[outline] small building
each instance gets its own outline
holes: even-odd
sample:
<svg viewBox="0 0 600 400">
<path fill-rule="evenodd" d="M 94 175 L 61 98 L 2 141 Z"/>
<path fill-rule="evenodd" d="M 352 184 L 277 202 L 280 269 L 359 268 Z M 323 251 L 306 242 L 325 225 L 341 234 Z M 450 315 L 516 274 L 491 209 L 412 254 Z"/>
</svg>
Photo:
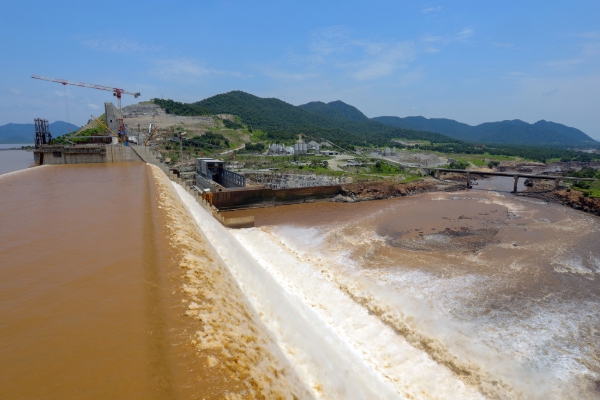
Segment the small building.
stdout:
<svg viewBox="0 0 600 400">
<path fill-rule="evenodd" d="M 196 158 L 196 185 L 204 189 L 215 189 L 215 183 L 225 188 L 231 188 L 246 187 L 246 181 L 244 176 L 228 170 L 224 166 L 224 161 L 211 158 Z"/>
<path fill-rule="evenodd" d="M 315 154 L 319 154 L 320 150 L 320 144 L 313 140 L 308 143 L 307 142 L 308 148 L 308 150 L 313 150 Z"/>
<path fill-rule="evenodd" d="M 323 155 L 330 156 L 338 155 L 341 154 L 337 151 L 329 150 L 321 150 L 321 154 Z"/>
</svg>

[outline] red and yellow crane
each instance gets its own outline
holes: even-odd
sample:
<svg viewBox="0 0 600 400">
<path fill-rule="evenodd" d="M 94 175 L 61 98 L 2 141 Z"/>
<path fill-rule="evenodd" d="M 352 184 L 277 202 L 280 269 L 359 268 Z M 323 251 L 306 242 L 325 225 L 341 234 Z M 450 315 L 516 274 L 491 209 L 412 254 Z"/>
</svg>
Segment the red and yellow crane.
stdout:
<svg viewBox="0 0 600 400">
<path fill-rule="evenodd" d="M 118 105 L 119 111 L 121 108 L 121 98 L 123 94 L 132 95 L 137 98 L 141 95 L 138 91 L 137 93 L 127 91 L 123 89 L 110 87 L 99 85 L 80 82 L 76 82 L 68 81 L 63 79 L 42 77 L 37 75 L 32 75 L 31 78 L 54 82 L 59 83 L 63 85 L 72 85 L 76 86 L 96 89 L 101 90 L 109 91 L 113 92 L 113 96 L 116 96 L 118 100 Z"/>
</svg>

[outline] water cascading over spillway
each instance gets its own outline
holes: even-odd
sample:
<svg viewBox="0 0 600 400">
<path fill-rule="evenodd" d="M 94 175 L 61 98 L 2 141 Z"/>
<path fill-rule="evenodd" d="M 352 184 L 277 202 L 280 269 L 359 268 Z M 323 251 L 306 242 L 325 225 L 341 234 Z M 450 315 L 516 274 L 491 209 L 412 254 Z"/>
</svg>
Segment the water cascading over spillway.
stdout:
<svg viewBox="0 0 600 400">
<path fill-rule="evenodd" d="M 173 185 L 185 205 L 228 268 L 255 309 L 300 377 L 317 398 L 371 399 L 376 398 L 482 398 L 477 388 L 465 384 L 445 366 L 435 362 L 428 354 L 414 347 L 371 312 L 355 301 L 334 282 L 327 279 L 315 266 L 304 262 L 266 233 L 257 229 L 230 232 L 220 224 L 179 185 Z"/>
</svg>

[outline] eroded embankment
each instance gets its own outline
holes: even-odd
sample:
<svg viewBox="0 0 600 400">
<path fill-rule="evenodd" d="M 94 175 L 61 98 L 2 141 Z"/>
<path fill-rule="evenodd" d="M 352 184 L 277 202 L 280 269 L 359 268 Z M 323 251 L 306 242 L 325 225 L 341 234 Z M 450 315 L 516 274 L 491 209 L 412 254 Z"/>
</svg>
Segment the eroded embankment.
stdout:
<svg viewBox="0 0 600 400">
<path fill-rule="evenodd" d="M 527 188 L 526 191 L 519 193 L 519 195 L 540 199 L 546 201 L 560 204 L 595 215 L 600 216 L 600 199 L 596 198 L 586 197 L 582 191 L 579 191 L 573 188 L 562 188 L 558 190 L 554 190 L 554 183 L 534 181 L 532 186 Z"/>
<path fill-rule="evenodd" d="M 367 182 L 343 184 L 341 187 L 340 194 L 333 199 L 334 202 L 354 202 L 376 200 L 405 196 L 409 196 L 426 192 L 440 191 L 459 190 L 460 185 L 453 185 L 441 184 L 432 180 L 420 180 L 415 182 L 401 183 L 389 181 Z"/>
<path fill-rule="evenodd" d="M 265 398 L 272 399 L 311 398 L 310 394 L 304 388 L 252 308 L 247 304 L 246 299 L 227 269 L 206 238 L 198 229 L 162 171 L 154 166 L 150 166 L 157 188 L 160 207 L 165 211 L 171 246 L 177 250 L 184 277 L 182 288 L 189 302 L 186 315 L 202 323 L 191 342 L 209 370 L 216 392 L 211 394 L 218 398 Z"/>
</svg>

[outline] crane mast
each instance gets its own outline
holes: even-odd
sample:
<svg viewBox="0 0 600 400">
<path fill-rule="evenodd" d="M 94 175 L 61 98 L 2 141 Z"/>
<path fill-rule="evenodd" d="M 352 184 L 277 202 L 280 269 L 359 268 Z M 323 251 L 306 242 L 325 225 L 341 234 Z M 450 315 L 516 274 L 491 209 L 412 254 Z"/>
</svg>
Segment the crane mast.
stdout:
<svg viewBox="0 0 600 400">
<path fill-rule="evenodd" d="M 36 75 L 31 75 L 32 78 L 46 81 L 59 83 L 63 85 L 71 85 L 113 92 L 113 96 L 116 96 L 118 100 L 118 107 L 121 111 L 121 98 L 123 94 L 132 95 L 137 98 L 141 95 L 138 91 L 137 93 L 127 91 L 123 89 L 104 86 L 102 85 L 92 84 L 80 82 L 75 82 L 57 78 L 49 78 Z"/>
</svg>

